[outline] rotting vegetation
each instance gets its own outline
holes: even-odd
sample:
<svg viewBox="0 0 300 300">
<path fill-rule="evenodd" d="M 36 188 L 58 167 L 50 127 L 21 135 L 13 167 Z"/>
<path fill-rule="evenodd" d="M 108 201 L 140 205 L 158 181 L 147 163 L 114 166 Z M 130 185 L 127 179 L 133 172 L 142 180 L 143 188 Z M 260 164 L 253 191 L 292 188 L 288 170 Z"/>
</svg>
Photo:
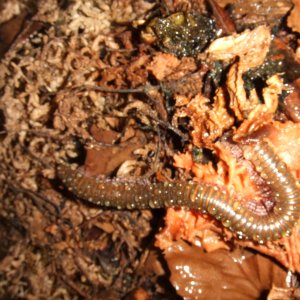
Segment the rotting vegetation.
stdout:
<svg viewBox="0 0 300 300">
<path fill-rule="evenodd" d="M 265 139 L 296 178 L 300 178 L 299 163 L 300 131 L 299 124 L 300 106 L 298 74 L 299 50 L 299 29 L 297 25 L 298 2 L 268 0 L 259 5 L 252 1 L 123 1 L 113 0 L 58 2 L 54 1 L 40 2 L 34 10 L 31 1 L 12 0 L 2 4 L 0 35 L 10 23 L 28 20 L 23 29 L 7 42 L 0 66 L 0 165 L 1 225 L 0 268 L 0 294 L 1 298 L 56 299 L 122 299 L 200 299 L 220 296 L 224 299 L 255 299 L 266 290 L 270 290 L 269 299 L 297 297 L 297 275 L 300 271 L 300 253 L 299 224 L 290 237 L 262 245 L 248 241 L 239 240 L 214 219 L 197 211 L 183 209 L 119 211 L 89 205 L 68 192 L 56 176 L 56 167 L 64 162 L 80 169 L 90 176 L 121 177 L 131 181 L 143 180 L 147 184 L 156 181 L 201 181 L 219 186 L 247 201 L 243 205 L 265 215 L 276 205 L 270 199 L 270 191 L 249 160 L 244 157 L 239 144 L 246 140 Z M 218 283 L 209 276 L 200 276 L 214 269 Z M 234 278 L 230 291 L 226 291 L 228 276 Z M 199 277 L 198 281 L 186 280 L 194 275 Z M 270 271 L 260 276 L 265 267 Z"/>
</svg>

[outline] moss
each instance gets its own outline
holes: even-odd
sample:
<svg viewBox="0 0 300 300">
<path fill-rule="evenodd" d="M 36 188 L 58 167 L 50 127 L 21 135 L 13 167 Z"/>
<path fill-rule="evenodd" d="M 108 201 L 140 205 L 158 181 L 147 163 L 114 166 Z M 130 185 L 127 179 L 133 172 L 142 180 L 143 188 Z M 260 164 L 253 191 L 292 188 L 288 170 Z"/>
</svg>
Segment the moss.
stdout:
<svg viewBox="0 0 300 300">
<path fill-rule="evenodd" d="M 273 41 L 270 47 L 270 49 L 263 64 L 256 68 L 251 69 L 244 74 L 243 77 L 245 84 L 245 89 L 250 90 L 258 85 L 260 86 L 270 77 L 275 74 L 284 74 L 283 77 L 285 83 L 288 84 L 292 83 L 295 80 L 300 77 L 300 64 L 295 61 L 291 52 L 284 48 L 280 47 L 280 45 L 277 45 L 276 41 Z"/>
<path fill-rule="evenodd" d="M 165 18 L 155 18 L 148 24 L 148 29 L 153 31 L 157 38 L 157 44 L 163 51 L 172 53 L 180 57 L 185 56 L 194 56 L 205 48 L 209 42 L 216 37 L 216 30 L 214 21 L 202 15 L 198 15 L 189 13 L 177 12 Z"/>
</svg>

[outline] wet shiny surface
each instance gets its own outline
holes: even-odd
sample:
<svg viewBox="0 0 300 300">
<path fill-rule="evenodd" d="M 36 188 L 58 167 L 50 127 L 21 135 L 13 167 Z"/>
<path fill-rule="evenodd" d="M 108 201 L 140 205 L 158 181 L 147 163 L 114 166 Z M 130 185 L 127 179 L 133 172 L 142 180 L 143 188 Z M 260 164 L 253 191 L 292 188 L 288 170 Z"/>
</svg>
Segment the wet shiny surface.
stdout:
<svg viewBox="0 0 300 300">
<path fill-rule="evenodd" d="M 183 241 L 173 242 L 173 244 L 165 250 L 165 258 L 171 273 L 170 279 L 178 294 L 185 299 L 216 299 L 229 300 L 236 299 L 251 300 L 258 299 L 263 291 L 271 289 L 272 284 L 282 287 L 287 287 L 286 281 L 290 275 L 281 267 L 262 255 L 254 254 L 249 251 L 237 249 L 232 252 L 220 249 L 206 254 L 201 248 L 187 244 Z"/>
<path fill-rule="evenodd" d="M 215 38 L 216 32 L 214 21 L 202 15 L 188 13 L 178 12 L 166 17 L 158 17 L 153 19 L 149 24 L 145 30 L 155 36 L 157 40 L 156 42 L 163 51 L 173 53 L 178 56 L 193 56 L 204 49 L 211 40 Z"/>
</svg>

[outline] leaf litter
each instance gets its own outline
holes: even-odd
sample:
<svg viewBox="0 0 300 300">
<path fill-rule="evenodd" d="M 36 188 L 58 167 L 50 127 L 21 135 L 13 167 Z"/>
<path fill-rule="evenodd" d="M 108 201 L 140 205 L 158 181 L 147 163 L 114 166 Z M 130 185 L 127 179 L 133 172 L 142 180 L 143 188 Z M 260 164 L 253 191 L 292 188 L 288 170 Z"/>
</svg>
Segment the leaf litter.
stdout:
<svg viewBox="0 0 300 300">
<path fill-rule="evenodd" d="M 299 52 L 297 16 L 298 2 L 265 0 L 262 5 L 252 1 L 138 1 L 98 0 L 63 2 L 50 1 L 38 3 L 34 12 L 30 11 L 31 1 L 6 1 L 0 15 L 1 26 L 14 18 L 20 23 L 26 12 L 30 12 L 28 31 L 14 32 L 11 39 L 7 38 L 0 67 L 0 118 L 1 160 L 0 187 L 1 199 L 0 294 L 2 298 L 51 299 L 181 299 L 201 299 L 220 296 L 224 299 L 255 299 L 270 289 L 268 299 L 294 299 L 297 295 L 297 275 L 300 271 L 299 256 L 300 251 L 299 224 L 295 228 L 291 237 L 262 245 L 239 240 L 212 218 L 198 212 L 175 208 L 164 211 L 117 211 L 91 206 L 66 191 L 56 177 L 55 167 L 63 162 L 81 168 L 90 176 L 144 180 L 149 184 L 153 181 L 197 180 L 217 184 L 250 201 L 247 205 L 256 207 L 262 202 L 271 205 L 263 183 L 257 174 L 254 181 L 249 178 L 249 161 L 240 158 L 237 144 L 244 139 L 267 139 L 295 176 L 300 179 L 299 162 Z M 205 40 L 194 31 L 200 26 L 208 35 Z M 232 281 L 229 292 L 227 270 L 231 270 Z M 214 279 L 207 275 L 212 268 L 215 273 Z M 212 21 L 206 26 L 202 21 L 204 17 Z M 263 269 L 269 270 L 261 275 Z"/>
</svg>

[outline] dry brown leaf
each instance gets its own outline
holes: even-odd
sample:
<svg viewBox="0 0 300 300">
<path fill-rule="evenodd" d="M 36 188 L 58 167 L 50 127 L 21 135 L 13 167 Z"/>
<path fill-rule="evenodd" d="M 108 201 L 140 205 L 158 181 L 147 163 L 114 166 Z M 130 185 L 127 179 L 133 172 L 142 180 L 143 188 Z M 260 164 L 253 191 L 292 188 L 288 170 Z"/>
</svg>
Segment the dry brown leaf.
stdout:
<svg viewBox="0 0 300 300">
<path fill-rule="evenodd" d="M 294 5 L 294 6 L 287 20 L 287 23 L 290 28 L 294 31 L 300 33 L 300 22 L 299 24 L 300 16 L 300 1 L 298 0 L 292 0 L 292 2 Z"/>
<path fill-rule="evenodd" d="M 224 92 L 220 87 L 216 93 L 213 104 L 211 104 L 209 99 L 205 97 L 201 94 L 197 94 L 194 98 L 191 99 L 187 105 L 177 110 L 177 113 L 174 118 L 178 117 L 176 116 L 183 117 L 188 116 L 191 120 L 190 122 L 193 129 L 191 133 L 192 134 L 193 144 L 199 147 L 205 146 L 210 148 L 212 144 L 217 138 L 221 137 L 225 130 L 229 128 L 233 125 L 234 119 L 229 113 L 226 107 L 226 102 Z M 179 102 L 178 106 L 181 106 L 184 101 L 183 101 L 182 97 L 178 97 Z"/>
<path fill-rule="evenodd" d="M 271 34 L 270 29 L 266 26 L 259 26 L 252 31 L 246 30 L 240 34 L 236 34 L 226 37 L 220 38 L 212 42 L 206 51 L 210 59 L 215 60 L 231 60 L 238 56 L 240 60 L 243 67 L 243 72 L 247 71 L 248 69 L 256 67 L 262 64 L 269 49 L 270 44 L 271 40 Z"/>
<path fill-rule="evenodd" d="M 85 170 L 90 176 L 94 176 L 111 173 L 113 171 L 123 162 L 134 158 L 133 151 L 143 146 L 144 142 L 142 138 L 133 138 L 128 141 L 115 146 L 100 148 L 96 149 L 92 148 L 91 149 L 87 149 L 87 153 L 85 163 Z"/>
<path fill-rule="evenodd" d="M 192 58 L 185 57 L 181 60 L 177 58 L 174 54 L 166 53 L 162 53 L 158 52 L 153 58 L 152 62 L 149 64 L 147 68 L 158 80 L 162 81 L 167 79 L 170 80 L 176 80 L 182 77 L 189 72 L 194 71 L 197 69 L 195 62 Z"/>
<path fill-rule="evenodd" d="M 251 93 L 248 98 L 244 87 L 243 73 L 244 65 L 240 62 L 236 62 L 230 69 L 228 73 L 227 83 L 227 87 L 230 98 L 230 106 L 239 121 L 246 119 L 245 124 L 248 122 L 252 123 L 251 129 L 246 133 L 251 135 L 251 131 L 254 131 L 258 129 L 259 124 L 264 124 L 260 121 L 268 122 L 271 121 L 277 109 L 279 100 L 277 99 L 284 89 L 284 84 L 282 79 L 275 74 L 266 81 L 267 86 L 263 90 L 263 97 L 264 103 L 261 104 L 255 94 Z M 258 126 L 252 126 L 256 121 Z"/>
<path fill-rule="evenodd" d="M 234 1 L 232 0 L 232 8 L 231 15 L 236 24 L 238 28 L 247 28 L 263 24 L 269 25 L 270 27 L 277 26 L 281 23 L 286 15 L 290 10 L 292 6 L 292 0 L 266 0 L 262 1 L 256 0 L 244 0 Z M 223 0 L 220 1 L 223 2 Z"/>
</svg>

